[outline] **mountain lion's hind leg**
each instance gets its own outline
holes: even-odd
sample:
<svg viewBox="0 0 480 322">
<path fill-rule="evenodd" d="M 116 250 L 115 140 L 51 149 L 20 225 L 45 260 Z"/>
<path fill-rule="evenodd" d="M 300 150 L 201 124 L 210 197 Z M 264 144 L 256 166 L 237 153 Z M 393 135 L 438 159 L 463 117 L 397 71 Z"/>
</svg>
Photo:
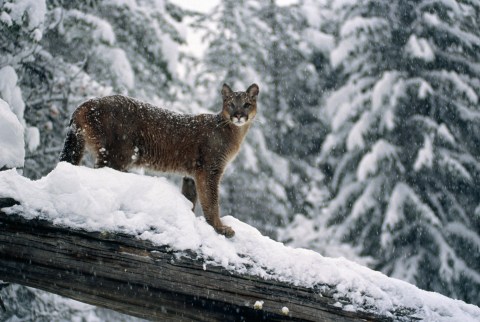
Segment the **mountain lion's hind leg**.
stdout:
<svg viewBox="0 0 480 322">
<path fill-rule="evenodd" d="M 194 211 L 196 202 L 197 200 L 197 196 L 196 187 L 194 179 L 193 179 L 189 177 L 183 177 L 182 188 L 182 193 L 193 205 L 192 207 L 192 211 Z"/>
</svg>

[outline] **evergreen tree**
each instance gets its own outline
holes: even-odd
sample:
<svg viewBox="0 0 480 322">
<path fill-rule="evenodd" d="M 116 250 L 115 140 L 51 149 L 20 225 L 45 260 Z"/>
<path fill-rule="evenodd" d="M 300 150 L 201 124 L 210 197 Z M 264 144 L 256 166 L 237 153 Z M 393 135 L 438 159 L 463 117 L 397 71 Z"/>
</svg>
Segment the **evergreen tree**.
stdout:
<svg viewBox="0 0 480 322">
<path fill-rule="evenodd" d="M 233 89 L 242 88 L 249 85 L 254 81 L 260 81 L 261 73 L 258 62 L 265 60 L 266 51 L 262 42 L 264 37 L 259 36 L 268 32 L 264 23 L 258 19 L 258 12 L 260 4 L 256 1 L 246 0 L 237 1 L 229 0 L 223 0 L 209 13 L 198 17 L 193 26 L 203 33 L 203 40 L 208 44 L 199 69 L 194 77 L 196 78 L 196 85 L 206 89 L 200 89 L 200 93 L 204 91 L 208 99 L 217 100 L 215 103 L 211 102 L 209 107 L 217 107 L 218 98 L 217 92 L 208 94 L 212 88 L 219 88 L 218 80 L 229 84 Z M 262 93 L 264 84 L 260 82 Z"/>
<path fill-rule="evenodd" d="M 317 44 L 305 40 L 312 35 L 308 33 L 311 21 L 306 19 L 301 6 L 294 5 L 288 6 L 278 6 L 275 0 L 271 0 L 265 3 L 259 9 L 258 16 L 267 28 L 270 37 L 262 39 L 266 54 L 263 61 L 259 61 L 262 71 L 263 80 L 266 84 L 266 94 L 264 99 L 269 109 L 265 115 L 268 121 L 272 125 L 269 129 L 272 133 L 266 133 L 267 141 L 274 151 L 282 155 L 293 157 L 308 158 L 318 153 L 325 134 L 325 127 L 320 116 L 319 106 L 322 98 L 318 93 L 326 87 L 322 79 L 322 71 L 317 70 L 311 61 Z"/>
<path fill-rule="evenodd" d="M 319 170 L 309 165 L 308 156 L 319 150 L 323 127 L 318 118 L 318 107 L 313 107 L 319 100 L 318 95 L 311 94 L 317 90 L 318 72 L 307 56 L 314 50 L 302 44 L 302 32 L 309 26 L 296 6 L 280 7 L 273 1 L 266 2 L 225 0 L 220 2 L 212 12 L 200 18 L 195 26 L 203 30 L 208 46 L 200 68 L 196 72 L 196 89 L 200 88 L 200 92 L 212 93 L 203 96 L 199 104 L 217 110 L 221 103 L 218 94 L 218 84 L 225 81 L 238 90 L 243 90 L 254 81 L 260 85 L 259 110 L 255 124 L 233 166 L 235 171 L 228 170 L 223 183 L 224 197 L 222 204 L 228 209 L 237 209 L 233 215 L 254 225 L 264 232 L 275 234 L 278 226 L 284 224 L 295 212 L 306 213 L 312 208 L 311 200 L 307 200 L 311 190 L 318 191 L 322 176 Z M 243 191 L 243 202 L 239 204 L 236 191 Z"/>
<path fill-rule="evenodd" d="M 58 162 L 58 157 L 65 138 L 65 130 L 72 112 L 79 103 L 89 98 L 117 93 L 129 94 L 152 101 L 164 102 L 174 98 L 176 91 L 181 89 L 181 83 L 175 73 L 178 46 L 182 41 L 179 23 L 185 13 L 167 1 L 139 0 L 127 1 L 13 0 L 0 0 L 0 99 L 5 100 L 23 125 L 33 125 L 26 128 L 26 155 L 24 175 L 31 178 L 38 178 L 48 173 Z M 50 321 L 54 315 L 60 319 L 135 321 L 139 319 L 78 303 L 45 292 L 16 285 L 11 285 L 0 291 L 10 311 L 6 314 L 6 319 Z"/>
<path fill-rule="evenodd" d="M 27 1 L 20 3 L 9 1 L 0 1 L 0 99 L 4 100 L 12 111 L 16 116 L 23 127 L 27 152 L 34 152 L 38 145 L 39 135 L 38 127 L 32 126 L 28 126 L 24 116 L 25 112 L 25 103 L 23 97 L 22 89 L 18 86 L 22 79 L 23 74 L 18 74 L 17 67 L 23 65 L 30 65 L 32 61 L 39 42 L 42 38 L 45 19 L 46 6 L 44 1 Z M 37 125 L 29 122 L 29 125 Z"/>
<path fill-rule="evenodd" d="M 267 146 L 263 130 L 264 116 L 268 108 L 265 104 L 265 88 L 259 62 L 263 62 L 266 52 L 260 35 L 267 32 L 266 27 L 258 18 L 258 9 L 261 4 L 257 1 L 238 1 L 226 0 L 220 2 L 211 12 L 198 18 L 194 26 L 203 33 L 208 46 L 204 55 L 201 59 L 201 64 L 195 72 L 196 84 L 196 91 L 200 98 L 198 105 L 217 113 L 222 104 L 219 90 L 222 83 L 227 83 L 235 90 L 244 90 L 252 83 L 256 82 L 260 86 L 259 105 L 259 112 L 243 146 L 233 164 L 228 167 L 221 186 L 223 214 L 230 214 L 257 227 L 264 233 L 274 234 L 277 226 L 287 219 L 289 203 L 284 185 L 288 182 L 290 173 L 288 161 L 273 153 Z"/>
<path fill-rule="evenodd" d="M 63 144 L 65 128 L 73 109 L 81 102 L 88 98 L 116 93 L 123 93 L 160 103 L 172 100 L 182 86 L 175 72 L 179 45 L 184 41 L 179 24 L 185 13 L 167 1 L 64 1 L 60 0 L 16 2 L 12 0 L 0 2 L 2 38 L 0 65 L 12 65 L 18 75 L 25 102 L 25 120 L 40 129 L 40 147 L 35 151 L 27 153 L 24 174 L 35 179 L 45 174 L 55 166 Z"/>
<path fill-rule="evenodd" d="M 326 100 L 326 113 L 329 118 L 331 130 L 322 147 L 318 162 L 326 171 L 332 198 L 323 216 L 316 224 L 328 224 L 328 239 L 351 244 L 358 254 L 373 257 L 378 268 L 390 275 L 413 282 L 422 288 L 437 291 L 478 305 L 480 297 L 480 189 L 480 147 L 478 143 L 480 128 L 478 107 L 480 87 L 480 5 L 471 1 L 381 1 L 366 0 L 354 2 L 332 1 L 336 29 L 337 43 L 329 58 L 337 74 L 338 87 Z"/>
</svg>

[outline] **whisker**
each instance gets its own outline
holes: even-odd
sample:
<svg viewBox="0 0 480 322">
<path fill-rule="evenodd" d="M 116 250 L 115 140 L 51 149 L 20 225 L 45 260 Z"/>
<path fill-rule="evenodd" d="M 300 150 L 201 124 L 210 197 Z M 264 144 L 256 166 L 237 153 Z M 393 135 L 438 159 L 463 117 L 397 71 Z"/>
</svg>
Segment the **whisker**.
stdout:
<svg viewBox="0 0 480 322">
<path fill-rule="evenodd" d="M 217 125 L 220 127 L 224 127 L 228 125 L 229 123 L 229 121 L 227 120 L 223 120 Z"/>
</svg>

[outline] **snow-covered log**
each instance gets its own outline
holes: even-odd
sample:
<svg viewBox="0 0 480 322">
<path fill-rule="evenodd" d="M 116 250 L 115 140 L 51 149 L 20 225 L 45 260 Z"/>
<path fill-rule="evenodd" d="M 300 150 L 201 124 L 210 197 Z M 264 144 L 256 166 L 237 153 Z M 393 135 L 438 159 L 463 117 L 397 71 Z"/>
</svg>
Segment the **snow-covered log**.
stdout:
<svg viewBox="0 0 480 322">
<path fill-rule="evenodd" d="M 370 313 L 345 311 L 334 305 L 337 301 L 330 294 L 328 286 L 310 289 L 248 275 L 233 274 L 221 267 L 206 265 L 204 261 L 195 259 L 195 254 L 178 256 L 179 254 L 165 247 L 154 246 L 151 242 L 143 241 L 121 234 L 96 233 L 58 227 L 47 221 L 36 219 L 29 220 L 19 216 L 10 216 L 0 213 L 0 279 L 41 289 L 84 302 L 108 308 L 139 317 L 155 320 L 164 320 L 168 319 L 209 321 L 216 320 L 226 321 L 243 319 L 249 321 L 258 319 L 324 321 L 355 321 L 361 319 L 382 321 L 391 319 Z M 412 313 L 407 311 L 398 314 Z"/>
<path fill-rule="evenodd" d="M 412 285 L 389 277 L 342 258 L 328 258 L 309 250 L 291 248 L 262 235 L 254 228 L 230 216 L 222 217 L 236 232 L 235 238 L 228 239 L 216 233 L 204 219 L 191 212 L 191 203 L 183 197 L 178 188 L 168 183 L 165 179 L 118 172 L 111 169 L 92 169 L 60 163 L 49 175 L 37 181 L 32 181 L 11 170 L 0 172 L 0 280 L 31 286 L 82 301 L 144 318 L 163 320 L 249 320 L 266 319 L 270 320 L 341 321 L 363 320 L 380 321 L 479 321 L 480 308 L 435 293 L 423 291 Z"/>
</svg>

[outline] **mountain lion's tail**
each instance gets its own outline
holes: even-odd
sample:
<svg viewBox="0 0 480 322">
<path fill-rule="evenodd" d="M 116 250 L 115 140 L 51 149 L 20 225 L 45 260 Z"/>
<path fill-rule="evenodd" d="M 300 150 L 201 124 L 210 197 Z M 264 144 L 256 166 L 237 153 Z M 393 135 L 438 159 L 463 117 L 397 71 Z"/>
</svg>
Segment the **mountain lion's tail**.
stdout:
<svg viewBox="0 0 480 322">
<path fill-rule="evenodd" d="M 65 141 L 63 149 L 60 156 L 60 161 L 65 161 L 75 165 L 78 165 L 82 159 L 85 147 L 85 140 L 82 131 L 77 131 L 76 126 L 72 124 L 71 120 L 70 125 Z"/>
</svg>

